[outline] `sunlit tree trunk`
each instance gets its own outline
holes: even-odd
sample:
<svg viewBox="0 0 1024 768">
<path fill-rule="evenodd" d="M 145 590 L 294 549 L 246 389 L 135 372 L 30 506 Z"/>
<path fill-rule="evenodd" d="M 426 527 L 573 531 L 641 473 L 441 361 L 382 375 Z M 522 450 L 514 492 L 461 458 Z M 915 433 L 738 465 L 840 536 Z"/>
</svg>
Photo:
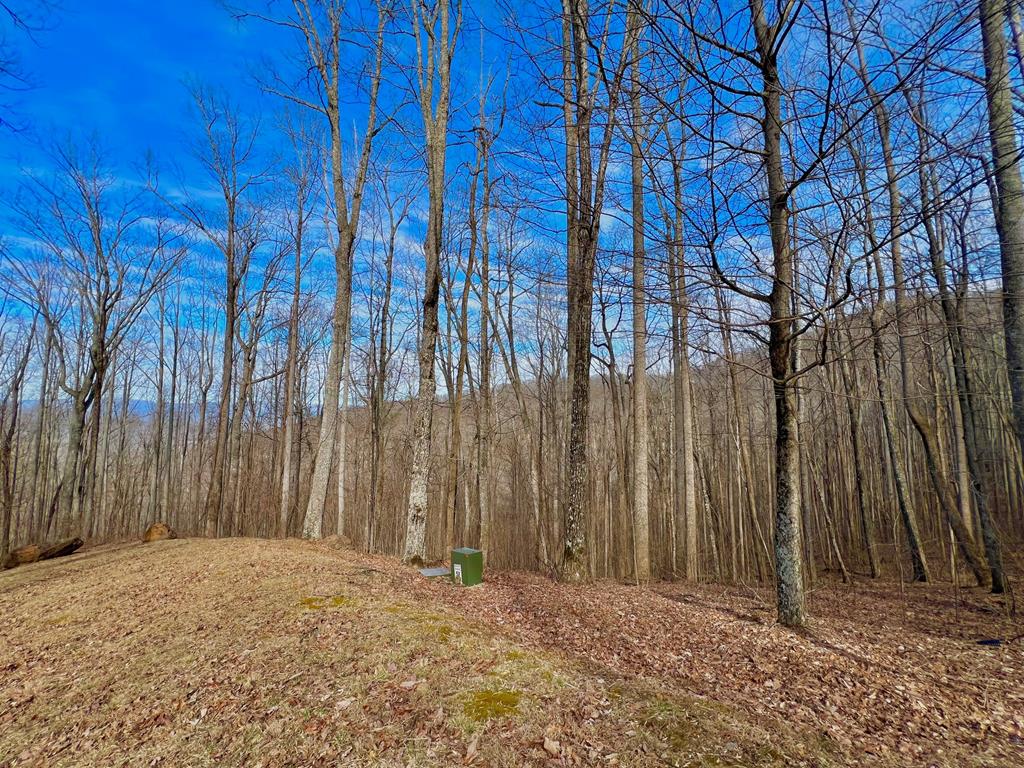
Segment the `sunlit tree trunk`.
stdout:
<svg viewBox="0 0 1024 768">
<path fill-rule="evenodd" d="M 343 114 L 347 107 L 343 102 L 342 89 L 346 85 L 343 59 L 348 55 L 344 8 L 332 5 L 322 20 L 305 4 L 296 7 L 299 18 L 297 22 L 307 44 L 307 57 L 324 92 L 324 101 L 318 108 L 328 125 L 330 193 L 333 206 L 335 296 L 331 329 L 331 342 L 324 384 L 320 429 L 315 449 L 309 495 L 303 519 L 302 532 L 304 538 L 321 538 L 331 472 L 334 463 L 339 413 L 339 387 L 349 349 L 352 295 L 353 257 L 362 207 L 365 185 L 378 116 L 377 101 L 380 86 L 384 47 L 384 27 L 390 11 L 378 2 L 376 32 L 372 43 L 373 53 L 368 63 L 370 70 L 365 131 L 360 141 L 354 172 L 350 178 L 343 154 Z"/>
<path fill-rule="evenodd" d="M 438 313 L 440 278 L 440 258 L 444 221 L 444 204 L 450 94 L 450 78 L 455 42 L 461 23 L 461 4 L 456 9 L 456 19 L 451 18 L 452 0 L 438 0 L 430 10 L 425 6 L 415 6 L 413 23 L 417 55 L 417 93 L 425 134 L 425 160 L 427 168 L 428 214 L 426 237 L 424 243 L 425 275 L 418 357 L 419 376 L 416 396 L 413 406 L 412 461 L 403 559 L 408 562 L 423 562 L 426 558 L 426 540 L 429 472 L 435 392 L 435 362 L 438 328 Z"/>
<path fill-rule="evenodd" d="M 1004 24 L 1004 3 L 999 0 L 980 0 L 979 7 L 992 157 L 997 195 L 997 230 L 999 235 L 1003 288 L 1003 312 L 1004 340 L 1017 437 L 1024 453 L 1024 183 L 1022 183 Z M 994 526 L 982 518 L 982 532 L 986 552 L 993 575 L 992 592 L 1000 592 L 1005 589 L 1001 550 Z"/>
<path fill-rule="evenodd" d="M 644 232 L 645 222 L 643 158 L 643 119 L 640 94 L 642 76 L 640 71 L 639 14 L 636 2 L 630 2 L 628 23 L 634 30 L 631 70 L 630 99 L 632 122 L 630 135 L 631 157 L 632 280 L 632 329 L 633 353 L 632 424 L 633 431 L 632 450 L 634 549 L 635 577 L 640 584 L 649 581 L 651 574 L 649 518 L 649 440 L 646 356 L 647 335 Z"/>
</svg>

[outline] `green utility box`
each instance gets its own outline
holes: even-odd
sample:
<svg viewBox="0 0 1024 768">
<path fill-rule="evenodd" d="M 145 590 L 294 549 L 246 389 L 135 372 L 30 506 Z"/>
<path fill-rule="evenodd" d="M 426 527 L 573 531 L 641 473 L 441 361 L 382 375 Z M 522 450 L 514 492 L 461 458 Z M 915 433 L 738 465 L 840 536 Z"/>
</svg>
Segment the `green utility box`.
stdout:
<svg viewBox="0 0 1024 768">
<path fill-rule="evenodd" d="M 466 547 L 451 550 L 451 577 L 454 584 L 465 586 L 472 586 L 482 583 L 483 561 L 483 551 Z"/>
</svg>

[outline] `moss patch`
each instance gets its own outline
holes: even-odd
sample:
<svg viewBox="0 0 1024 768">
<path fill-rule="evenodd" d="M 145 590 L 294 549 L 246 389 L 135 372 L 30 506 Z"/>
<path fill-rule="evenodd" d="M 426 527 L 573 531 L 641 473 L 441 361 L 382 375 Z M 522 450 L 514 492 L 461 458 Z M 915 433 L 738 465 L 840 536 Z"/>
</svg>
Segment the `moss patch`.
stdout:
<svg viewBox="0 0 1024 768">
<path fill-rule="evenodd" d="M 300 600 L 300 605 L 307 610 L 322 610 L 326 608 L 339 608 L 348 604 L 352 601 L 344 595 L 333 595 L 331 596 L 311 596 L 305 597 Z"/>
<path fill-rule="evenodd" d="M 485 689 L 472 692 L 469 700 L 464 703 L 463 710 L 466 715 L 477 722 L 484 722 L 493 718 L 509 716 L 515 714 L 518 710 L 522 692 L 515 690 L 497 690 Z"/>
</svg>

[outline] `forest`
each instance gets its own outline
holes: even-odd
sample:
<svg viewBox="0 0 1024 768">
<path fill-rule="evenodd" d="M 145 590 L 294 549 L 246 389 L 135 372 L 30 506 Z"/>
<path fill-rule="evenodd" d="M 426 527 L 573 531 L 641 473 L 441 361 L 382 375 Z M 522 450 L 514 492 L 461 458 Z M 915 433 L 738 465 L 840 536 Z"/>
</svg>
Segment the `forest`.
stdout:
<svg viewBox="0 0 1024 768">
<path fill-rule="evenodd" d="M 1024 565 L 1024 25 L 1018 0 L 564 0 L 560 3 L 447 0 L 227 0 L 202 5 L 247 50 L 238 77 L 178 71 L 172 97 L 138 93 L 137 109 L 174 132 L 141 151 L 107 140 L 82 110 L 75 125 L 50 124 L 18 103 L 36 84 L 17 58 L 87 13 L 118 25 L 115 10 L 54 3 L 3 6 L 3 223 L 0 229 L 0 560 L 24 546 L 81 538 L 89 551 L 116 553 L 161 521 L 204 558 L 278 539 L 254 572 L 278 561 L 372 563 L 397 589 L 477 613 L 553 617 L 573 602 L 603 616 L 599 590 L 624 614 L 668 596 L 680 618 L 656 626 L 672 635 L 691 606 L 755 599 L 764 631 L 818 631 L 849 612 L 861 626 L 883 615 L 934 616 L 959 649 L 999 644 L 1000 663 L 963 661 L 966 678 L 995 680 L 997 708 L 959 735 L 938 735 L 949 751 L 888 754 L 864 746 L 883 725 L 847 734 L 837 711 L 837 756 L 782 752 L 779 764 L 1007 765 L 1024 763 L 1024 660 L 1014 592 Z M 407 567 L 445 563 L 456 546 L 483 550 L 487 585 L 456 598 L 414 581 Z M 535 760 L 608 765 L 600 759 L 545 731 Z M 30 753 L 6 763 L 0 738 L 0 765 L 104 764 Z M 739 761 L 649 763 L 755 765 L 762 759 L 738 736 Z M 458 759 L 513 766 L 535 759 L 479 758 L 476 740 Z M 596 644 L 586 658 L 615 666 L 630 658 Z M 40 580 L 17 587 L 47 612 Z M 199 567 L 162 541 L 173 568 Z M 877 642 L 899 644 L 901 630 L 885 624 Z M 543 585 L 564 602 L 532 605 Z M 393 764 L 354 750 L 352 764 Z M 118 68 L 150 55 L 140 42 Z M 916 648 L 933 664 L 949 648 Z"/>
</svg>

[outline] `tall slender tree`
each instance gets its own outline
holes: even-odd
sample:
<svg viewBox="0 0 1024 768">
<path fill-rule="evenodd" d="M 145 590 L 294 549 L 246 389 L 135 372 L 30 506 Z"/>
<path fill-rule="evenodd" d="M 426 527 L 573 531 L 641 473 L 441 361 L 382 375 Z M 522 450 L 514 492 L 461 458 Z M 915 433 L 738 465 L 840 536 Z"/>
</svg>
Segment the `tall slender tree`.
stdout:
<svg viewBox="0 0 1024 768">
<path fill-rule="evenodd" d="M 416 94 L 424 130 L 428 204 L 426 235 L 424 242 L 425 276 L 418 355 L 419 376 L 413 411 L 412 460 L 405 535 L 404 559 L 409 562 L 425 561 L 428 502 L 428 480 L 435 395 L 435 375 L 440 279 L 440 262 L 444 223 L 444 203 L 451 88 L 451 69 L 462 19 L 462 4 L 451 0 L 435 0 L 430 3 L 412 1 L 411 6 L 413 30 L 416 46 Z"/>
</svg>

